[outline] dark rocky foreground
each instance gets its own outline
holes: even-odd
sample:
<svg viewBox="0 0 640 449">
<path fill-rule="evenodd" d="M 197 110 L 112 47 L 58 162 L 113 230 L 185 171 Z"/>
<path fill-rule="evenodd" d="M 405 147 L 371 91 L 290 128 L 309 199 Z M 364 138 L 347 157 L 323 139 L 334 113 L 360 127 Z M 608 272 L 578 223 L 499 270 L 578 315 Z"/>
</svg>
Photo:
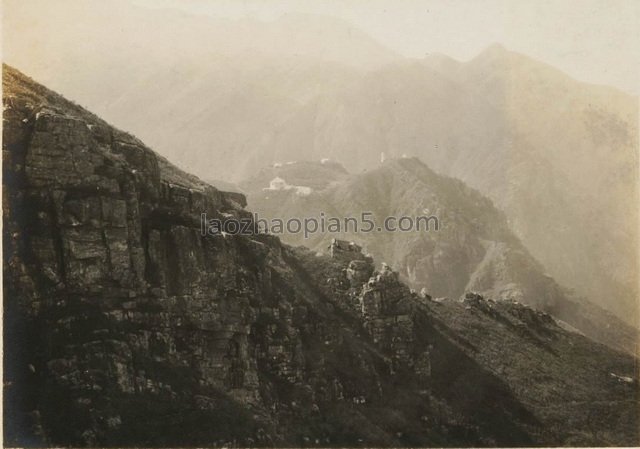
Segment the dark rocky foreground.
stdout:
<svg viewBox="0 0 640 449">
<path fill-rule="evenodd" d="M 136 140 L 6 66 L 3 70 L 4 104 L 3 148 L 5 441 L 7 445 L 192 446 L 404 446 L 635 445 L 637 441 L 637 360 L 561 327 L 551 316 L 513 302 L 494 302 L 470 293 L 460 300 L 435 300 L 412 293 L 389 268 L 374 269 L 374 262 L 356 251 L 338 251 L 331 257 L 288 247 L 269 235 L 203 237 L 200 233 L 200 213 L 222 218 L 246 215 L 243 196 L 219 191 L 178 170 Z"/>
</svg>

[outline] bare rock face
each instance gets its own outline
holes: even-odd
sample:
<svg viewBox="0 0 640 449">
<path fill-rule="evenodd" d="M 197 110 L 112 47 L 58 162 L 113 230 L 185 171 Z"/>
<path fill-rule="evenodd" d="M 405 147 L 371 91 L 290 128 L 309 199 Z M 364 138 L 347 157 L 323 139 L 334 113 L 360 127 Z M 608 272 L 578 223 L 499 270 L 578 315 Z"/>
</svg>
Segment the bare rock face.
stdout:
<svg viewBox="0 0 640 449">
<path fill-rule="evenodd" d="M 40 327 L 37 338 L 45 352 L 32 365 L 36 374 L 46 373 L 47 388 L 69 397 L 59 406 L 72 417 L 87 414 L 97 423 L 66 436 L 68 442 L 95 444 L 123 421 L 118 413 L 97 412 L 96 394 L 151 394 L 173 399 L 179 393 L 173 381 L 178 380 L 199 388 L 220 388 L 231 391 L 243 402 L 257 401 L 257 361 L 250 352 L 248 337 L 257 315 L 250 303 L 256 300 L 254 292 L 270 291 L 271 276 L 265 266 L 253 269 L 237 262 L 242 257 L 264 258 L 269 251 L 260 241 L 232 242 L 222 239 L 204 239 L 199 232 L 200 213 L 216 216 L 245 202 L 238 194 L 225 194 L 207 186 L 194 185 L 187 178 L 182 185 L 165 180 L 157 156 L 134 138 L 109 127 L 87 114 L 73 115 L 54 104 L 40 105 L 10 94 L 4 114 L 7 119 L 4 137 L 5 173 L 9 188 L 5 194 L 5 222 L 11 238 L 7 241 L 9 281 L 6 291 L 27 322 Z M 25 87 L 8 84 L 9 90 Z"/>
<path fill-rule="evenodd" d="M 565 368 L 571 372 L 582 370 L 581 380 L 594 386 L 583 388 L 585 403 L 606 394 L 614 402 L 628 399 L 627 385 L 600 383 L 600 369 L 631 378 L 634 360 L 561 329 L 553 320 L 516 307 L 509 317 L 520 324 L 508 327 L 456 306 L 425 301 L 407 288 L 389 266 L 375 271 L 373 261 L 354 247 L 330 257 L 284 246 L 273 236 L 202 235 L 200 216 L 248 218 L 243 195 L 222 192 L 173 167 L 133 137 L 118 130 L 10 68 L 4 67 L 3 167 L 5 379 L 5 437 L 8 444 L 74 446 L 306 446 L 347 445 L 404 446 L 561 444 L 572 434 L 546 431 L 567 416 L 547 417 L 517 381 L 529 364 L 504 379 L 490 365 L 505 358 L 494 350 L 477 358 L 459 336 L 467 329 L 495 326 L 497 336 L 487 333 L 488 343 L 505 337 L 526 351 L 536 351 L 527 329 L 532 322 L 548 347 L 566 341 L 580 355 Z M 636 414 L 623 415 L 605 440 L 631 445 Z M 581 444 L 603 444 L 585 417 L 574 425 Z M 539 375 L 544 388 L 568 381 L 560 369 Z M 586 362 L 594 348 L 605 362 L 601 367 Z M 462 315 L 468 322 L 454 333 L 450 329 Z"/>
<path fill-rule="evenodd" d="M 169 165 L 133 137 L 109 127 L 106 123 L 5 67 L 4 190 L 6 328 L 11 347 L 7 352 L 8 399 L 13 411 L 7 439 L 20 444 L 31 441 L 56 445 L 189 444 L 213 445 L 340 444 L 403 444 L 396 431 L 378 423 L 375 412 L 397 388 L 388 386 L 398 358 L 408 369 L 411 323 L 391 309 L 376 317 L 356 314 L 343 317 L 301 267 L 298 257 L 271 236 L 202 235 L 199 216 L 247 218 L 244 195 L 218 191 Z M 343 259 L 329 277 L 355 291 L 355 302 L 361 309 L 373 286 L 362 287 L 372 274 L 372 262 L 352 247 L 349 258 Z M 403 344 L 388 334 L 375 346 L 380 325 L 389 331 L 398 319 L 407 321 Z M 442 429 L 421 429 L 411 437 L 426 444 L 450 425 L 443 422 Z M 408 291 L 395 279 L 385 298 Z M 363 328 L 353 331 L 353 324 L 362 318 Z M 415 420 L 432 413 L 425 409 Z M 361 417 L 344 420 L 352 412 Z"/>
</svg>

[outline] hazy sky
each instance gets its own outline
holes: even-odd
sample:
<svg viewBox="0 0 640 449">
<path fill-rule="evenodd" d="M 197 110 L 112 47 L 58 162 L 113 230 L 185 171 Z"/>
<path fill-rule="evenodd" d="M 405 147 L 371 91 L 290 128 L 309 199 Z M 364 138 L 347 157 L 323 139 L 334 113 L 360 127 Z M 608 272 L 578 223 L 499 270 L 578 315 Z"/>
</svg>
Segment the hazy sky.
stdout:
<svg viewBox="0 0 640 449">
<path fill-rule="evenodd" d="M 395 51 L 410 57 L 420 57 L 432 52 L 443 53 L 460 60 L 466 60 L 474 56 L 493 42 L 500 42 L 510 49 L 521 52 L 556 66 L 579 80 L 615 86 L 632 93 L 640 94 L 640 1 L 636 0 L 324 0 L 133 0 L 140 5 L 155 7 L 170 7 L 213 16 L 238 18 L 248 16 L 266 20 L 272 20 L 286 13 L 312 13 L 337 16 L 347 20 Z"/>
</svg>

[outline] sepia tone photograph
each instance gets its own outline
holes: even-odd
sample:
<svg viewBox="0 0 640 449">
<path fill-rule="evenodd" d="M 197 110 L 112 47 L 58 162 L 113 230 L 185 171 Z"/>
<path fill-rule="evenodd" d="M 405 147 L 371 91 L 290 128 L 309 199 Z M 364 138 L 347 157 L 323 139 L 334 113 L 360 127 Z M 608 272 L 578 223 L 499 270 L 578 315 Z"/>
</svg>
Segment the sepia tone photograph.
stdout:
<svg viewBox="0 0 640 449">
<path fill-rule="evenodd" d="M 639 217 L 640 1 L 630 0 L 2 0 L 2 380 L 2 447 L 173 448 L 229 448 L 640 447 L 640 334 Z"/>
</svg>

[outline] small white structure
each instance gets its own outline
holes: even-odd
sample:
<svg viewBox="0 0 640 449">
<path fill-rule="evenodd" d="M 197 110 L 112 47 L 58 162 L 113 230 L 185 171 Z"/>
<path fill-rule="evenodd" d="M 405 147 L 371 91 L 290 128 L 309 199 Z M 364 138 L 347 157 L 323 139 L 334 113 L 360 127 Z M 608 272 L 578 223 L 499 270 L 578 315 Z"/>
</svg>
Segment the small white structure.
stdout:
<svg viewBox="0 0 640 449">
<path fill-rule="evenodd" d="M 321 164 L 325 164 L 331 161 L 330 160 L 329 158 L 323 158 L 320 160 Z"/>
<path fill-rule="evenodd" d="M 285 180 L 284 179 L 279 177 L 276 177 L 270 181 L 270 186 L 269 184 L 268 190 L 285 190 L 289 187 Z"/>
<path fill-rule="evenodd" d="M 302 196 L 307 196 L 312 193 L 312 188 L 307 186 L 301 186 L 291 185 L 286 182 L 283 178 L 277 176 L 271 180 L 269 184 L 269 187 L 263 188 L 263 191 L 277 191 L 294 190 L 297 195 Z"/>
<path fill-rule="evenodd" d="M 312 193 L 312 188 L 307 186 L 294 186 L 296 190 L 296 194 L 300 196 L 307 196 Z"/>
</svg>

